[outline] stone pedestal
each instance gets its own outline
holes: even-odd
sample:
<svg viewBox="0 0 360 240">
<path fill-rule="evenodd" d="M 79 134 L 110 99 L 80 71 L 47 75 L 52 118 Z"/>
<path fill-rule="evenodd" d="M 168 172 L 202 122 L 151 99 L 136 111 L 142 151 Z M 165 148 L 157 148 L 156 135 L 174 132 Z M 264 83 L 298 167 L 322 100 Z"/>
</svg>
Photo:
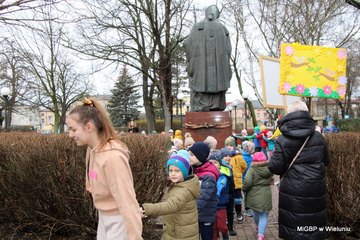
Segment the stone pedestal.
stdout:
<svg viewBox="0 0 360 240">
<path fill-rule="evenodd" d="M 196 141 L 204 141 L 207 136 L 213 136 L 218 142 L 217 149 L 223 148 L 225 139 L 232 134 L 232 130 L 231 121 L 229 114 L 229 112 L 217 111 L 213 112 L 186 112 L 185 117 L 185 121 L 183 130 L 184 133 L 188 132 L 191 133 L 192 138 Z"/>
</svg>

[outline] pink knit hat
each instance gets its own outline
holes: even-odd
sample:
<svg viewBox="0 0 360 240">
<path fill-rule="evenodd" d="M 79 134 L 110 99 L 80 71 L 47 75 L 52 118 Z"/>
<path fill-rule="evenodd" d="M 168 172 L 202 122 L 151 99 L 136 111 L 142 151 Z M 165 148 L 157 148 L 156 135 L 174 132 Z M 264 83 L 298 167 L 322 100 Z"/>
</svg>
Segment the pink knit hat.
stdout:
<svg viewBox="0 0 360 240">
<path fill-rule="evenodd" d="M 262 152 L 257 152 L 252 155 L 253 161 L 254 162 L 260 162 L 265 161 L 267 160 L 266 155 Z"/>
</svg>

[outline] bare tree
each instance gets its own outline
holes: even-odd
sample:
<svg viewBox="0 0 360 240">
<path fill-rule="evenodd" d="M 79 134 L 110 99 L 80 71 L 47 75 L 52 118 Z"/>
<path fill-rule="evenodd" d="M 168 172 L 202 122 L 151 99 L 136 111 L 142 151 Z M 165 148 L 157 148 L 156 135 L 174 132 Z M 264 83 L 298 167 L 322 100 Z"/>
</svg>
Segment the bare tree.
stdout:
<svg viewBox="0 0 360 240">
<path fill-rule="evenodd" d="M 23 12 L 29 11 L 33 11 L 46 6 L 50 5 L 54 5 L 57 3 L 64 1 L 65 0 L 0 0 L 0 22 L 11 25 L 16 25 L 25 26 L 29 22 L 42 21 L 45 19 L 36 19 L 20 14 Z M 46 19 L 49 20 L 51 19 Z"/>
<path fill-rule="evenodd" d="M 27 98 L 30 104 L 38 107 L 47 109 L 54 113 L 54 133 L 63 132 L 64 128 L 66 113 L 71 105 L 80 99 L 92 89 L 92 85 L 84 75 L 75 71 L 75 61 L 70 58 L 66 50 L 62 45 L 61 41 L 65 25 L 50 20 L 37 23 L 35 28 L 29 27 L 30 31 L 23 30 L 21 33 L 17 33 L 16 38 L 23 58 L 26 62 L 32 77 L 31 82 L 31 90 Z M 53 14 L 50 7 L 40 9 L 39 19 L 51 19 Z M 31 92 L 33 96 L 29 96 Z"/>
<path fill-rule="evenodd" d="M 137 73 L 142 79 L 142 92 L 149 132 L 155 129 L 154 113 L 152 93 L 155 87 L 159 90 L 164 110 L 165 122 L 165 129 L 171 129 L 171 123 L 173 97 L 171 85 L 173 74 L 172 70 L 174 57 L 177 55 L 179 46 L 185 38 L 182 35 L 185 25 L 184 20 L 190 5 L 190 1 L 180 0 L 173 1 L 169 0 L 149 1 L 131 0 L 109 1 L 101 0 L 83 1 L 86 8 L 86 13 L 82 16 L 81 35 L 82 42 L 75 42 L 69 43 L 69 46 L 93 58 L 112 62 L 125 64 L 129 67 L 129 71 Z"/>
<path fill-rule="evenodd" d="M 12 113 L 16 111 L 15 105 L 19 105 L 21 102 L 21 97 L 28 89 L 28 83 L 26 77 L 27 75 L 26 64 L 19 52 L 15 43 L 8 39 L 4 39 L 1 43 L 2 47 L 0 51 L 0 57 L 1 71 L 0 69 L 1 78 L 4 82 L 3 85 L 9 87 L 10 91 L 10 97 L 7 103 L 6 110 L 7 112 L 5 122 L 6 130 L 11 126 Z M 0 110 L 3 110 L 4 105 Z"/>
<path fill-rule="evenodd" d="M 336 47 L 346 47 L 349 42 L 359 39 L 360 24 L 359 15 L 359 11 L 354 9 L 342 1 L 332 0 L 321 0 L 317 1 L 303 0 L 298 1 L 284 0 L 276 0 L 254 1 L 242 0 L 244 1 L 227 1 L 226 8 L 230 14 L 236 16 L 233 22 L 229 21 L 228 24 L 232 23 L 236 32 L 237 45 L 235 47 L 236 51 L 233 58 L 233 64 L 236 71 L 237 80 L 239 84 L 240 92 L 242 92 L 242 84 L 247 84 L 252 87 L 258 100 L 262 103 L 261 95 L 259 90 L 260 82 L 257 76 L 258 70 L 258 56 L 264 54 L 275 57 L 279 57 L 279 47 L 282 42 L 297 42 L 308 45 L 324 45 Z M 253 123 L 256 124 L 252 108 Z"/>
<path fill-rule="evenodd" d="M 336 102 L 339 107 L 340 107 L 342 118 L 344 119 L 345 117 L 351 110 L 352 99 L 358 94 L 359 94 L 360 86 L 360 73 L 358 67 L 359 65 L 360 67 L 360 45 L 359 41 L 355 41 L 352 45 L 350 41 L 348 44 L 349 46 L 348 50 L 347 67 L 347 78 L 348 78 L 346 86 L 346 91 L 345 100 L 341 101 L 337 99 Z"/>
</svg>

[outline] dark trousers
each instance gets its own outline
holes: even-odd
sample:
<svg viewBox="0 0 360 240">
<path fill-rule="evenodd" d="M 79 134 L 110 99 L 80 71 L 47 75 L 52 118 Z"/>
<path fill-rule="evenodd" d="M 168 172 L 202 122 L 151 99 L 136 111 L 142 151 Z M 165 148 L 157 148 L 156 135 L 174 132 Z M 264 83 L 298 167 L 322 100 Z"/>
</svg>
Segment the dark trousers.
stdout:
<svg viewBox="0 0 360 240">
<path fill-rule="evenodd" d="M 213 240 L 214 238 L 214 223 L 199 222 L 199 227 L 200 235 L 202 240 Z"/>
<path fill-rule="evenodd" d="M 231 196 L 230 195 L 229 202 L 226 208 L 227 216 L 227 222 L 228 228 L 229 230 L 233 230 L 233 225 L 234 213 L 233 215 L 234 207 L 234 200 L 233 196 Z"/>
</svg>

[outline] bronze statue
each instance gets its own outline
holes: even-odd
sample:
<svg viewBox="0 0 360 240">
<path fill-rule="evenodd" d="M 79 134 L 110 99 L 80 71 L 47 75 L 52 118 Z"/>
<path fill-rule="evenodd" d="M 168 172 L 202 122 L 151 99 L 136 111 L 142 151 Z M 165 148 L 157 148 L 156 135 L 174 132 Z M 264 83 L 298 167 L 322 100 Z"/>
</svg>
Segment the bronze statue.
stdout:
<svg viewBox="0 0 360 240">
<path fill-rule="evenodd" d="M 232 73 L 230 64 L 231 46 L 229 33 L 225 26 L 218 20 L 220 12 L 216 5 L 212 5 L 205 9 L 205 19 L 195 24 L 185 42 L 185 46 L 187 62 L 187 70 L 189 77 L 189 86 L 191 90 L 191 111 L 199 112 L 214 111 L 224 111 L 226 104 L 225 93 L 230 86 L 230 82 Z"/>
</svg>

